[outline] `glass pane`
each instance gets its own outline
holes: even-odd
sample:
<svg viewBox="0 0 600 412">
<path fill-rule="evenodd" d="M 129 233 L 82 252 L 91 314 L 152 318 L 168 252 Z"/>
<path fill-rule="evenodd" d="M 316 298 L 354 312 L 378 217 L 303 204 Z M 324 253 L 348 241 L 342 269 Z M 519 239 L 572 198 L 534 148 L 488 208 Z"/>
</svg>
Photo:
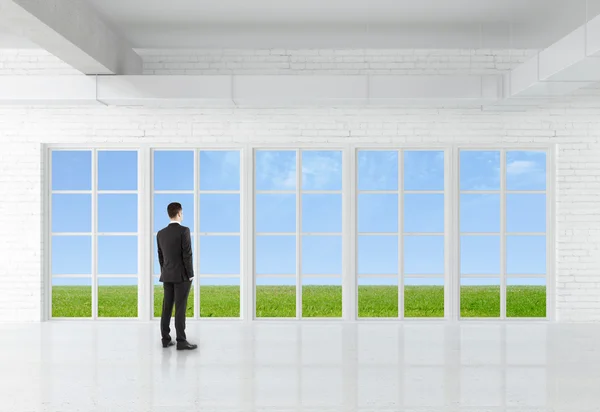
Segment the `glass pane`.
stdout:
<svg viewBox="0 0 600 412">
<path fill-rule="evenodd" d="M 138 155 L 137 151 L 98 151 L 98 190 L 137 190 L 138 182 Z"/>
<path fill-rule="evenodd" d="M 507 282 L 506 303 L 507 317 L 513 317 L 546 318 L 546 278 L 512 278 L 508 277 Z"/>
<path fill-rule="evenodd" d="M 546 195 L 542 194 L 507 194 L 506 206 L 507 210 L 507 232 L 514 232 L 529 233 L 537 232 L 544 233 L 546 230 Z"/>
<path fill-rule="evenodd" d="M 296 274 L 296 236 L 256 236 L 256 274 Z"/>
<path fill-rule="evenodd" d="M 302 274 L 342 274 L 342 236 L 302 236 Z"/>
<path fill-rule="evenodd" d="M 461 278 L 460 299 L 461 317 L 500 317 L 500 280 L 497 278 Z"/>
<path fill-rule="evenodd" d="M 398 236 L 358 236 L 358 274 L 398 274 Z"/>
<path fill-rule="evenodd" d="M 256 151 L 255 168 L 256 168 L 255 185 L 256 190 L 262 191 L 267 190 L 296 190 L 296 151 Z"/>
<path fill-rule="evenodd" d="M 358 231 L 361 233 L 394 233 L 398 232 L 398 194 L 358 194 Z"/>
<path fill-rule="evenodd" d="M 240 236 L 202 236 L 200 239 L 200 273 L 213 275 L 224 274 L 240 274 Z"/>
<path fill-rule="evenodd" d="M 460 151 L 460 190 L 476 191 L 481 190 L 500 190 L 500 151 Z"/>
<path fill-rule="evenodd" d="M 302 280 L 302 316 L 308 318 L 315 317 L 342 318 L 342 282 L 341 277 L 334 277 L 322 278 L 304 277 Z"/>
<path fill-rule="evenodd" d="M 138 199 L 137 195 L 133 194 L 113 195 L 115 194 L 100 194 L 98 197 L 98 232 L 122 233 L 127 232 L 135 233 L 138 229 Z"/>
<path fill-rule="evenodd" d="M 444 256 L 444 236 L 404 236 L 404 274 L 438 274 L 442 275 L 445 273 Z"/>
<path fill-rule="evenodd" d="M 91 275 L 92 271 L 92 240 L 91 236 L 53 236 L 51 248 L 52 272 L 55 275 L 60 274 L 71 275 L 69 274 Z"/>
<path fill-rule="evenodd" d="M 154 151 L 154 191 L 165 190 L 175 191 L 188 190 L 194 190 L 194 151 Z"/>
<path fill-rule="evenodd" d="M 91 195 L 85 194 L 52 194 L 52 233 L 90 233 L 92 229 Z"/>
<path fill-rule="evenodd" d="M 460 253 L 461 274 L 500 274 L 500 236 L 461 236 Z"/>
<path fill-rule="evenodd" d="M 240 233 L 240 194 L 200 194 L 200 231 L 207 233 Z"/>
<path fill-rule="evenodd" d="M 290 194 L 257 194 L 255 205 L 256 220 L 255 221 L 257 233 L 296 233 L 296 195 Z"/>
<path fill-rule="evenodd" d="M 444 194 L 404 194 L 404 233 L 444 233 Z"/>
<path fill-rule="evenodd" d="M 167 226 L 170 221 L 167 211 L 167 206 L 172 202 L 177 202 L 182 205 L 183 213 L 183 225 L 188 226 L 193 233 L 194 229 L 194 222 L 195 218 L 194 213 L 194 194 L 158 194 L 154 196 L 154 231 L 157 232 Z"/>
<path fill-rule="evenodd" d="M 296 317 L 296 279 L 293 277 L 268 277 L 262 278 L 260 277 L 256 279 L 256 317 Z"/>
<path fill-rule="evenodd" d="M 342 196 L 337 194 L 304 194 L 302 197 L 302 232 L 307 233 L 342 233 Z"/>
<path fill-rule="evenodd" d="M 154 277 L 154 317 L 160 318 L 162 313 L 162 307 L 163 303 L 164 293 L 163 283 L 159 282 L 158 277 Z M 186 317 L 190 318 L 194 317 L 194 288 L 192 284 L 188 298 L 186 310 Z M 172 316 L 176 315 L 175 314 L 175 306 L 173 309 Z M 172 325 L 172 330 L 174 329 Z"/>
<path fill-rule="evenodd" d="M 203 278 L 199 278 L 200 286 L 200 317 L 206 317 L 217 318 L 229 317 L 240 318 L 240 277 L 231 278 L 229 277 L 223 278 L 219 277 Z"/>
<path fill-rule="evenodd" d="M 500 195 L 492 194 L 460 194 L 460 231 L 468 233 L 500 233 Z"/>
<path fill-rule="evenodd" d="M 98 236 L 98 274 L 133 274 L 137 275 L 138 271 L 138 236 Z"/>
<path fill-rule="evenodd" d="M 240 190 L 240 151 L 208 151 L 200 150 L 200 190 L 204 191 L 221 190 Z"/>
<path fill-rule="evenodd" d="M 405 287 L 404 304 L 404 317 L 411 317 L 424 318 L 435 317 L 444 317 L 444 278 L 415 278 L 405 277 L 404 282 Z"/>
<path fill-rule="evenodd" d="M 507 274 L 546 274 L 546 236 L 506 236 Z"/>
<path fill-rule="evenodd" d="M 393 318 L 398 317 L 399 313 L 398 304 L 398 277 L 366 277 L 358 279 L 358 317 L 371 317 L 375 318 L 380 317 L 386 318 L 387 317 Z"/>
<path fill-rule="evenodd" d="M 362 150 L 358 152 L 358 190 L 398 190 L 398 151 L 368 151 Z"/>
<path fill-rule="evenodd" d="M 546 153 L 533 151 L 508 151 L 506 154 L 506 164 L 507 181 L 506 179 L 507 190 L 546 190 Z"/>
<path fill-rule="evenodd" d="M 302 190 L 342 190 L 342 151 L 302 151 Z"/>
<path fill-rule="evenodd" d="M 138 287 L 137 278 L 98 278 L 98 317 L 138 317 Z"/>
<path fill-rule="evenodd" d="M 52 151 L 52 190 L 92 190 L 92 181 L 91 174 L 92 155 L 91 151 Z"/>
<path fill-rule="evenodd" d="M 404 151 L 404 190 L 411 191 L 425 190 L 430 191 L 439 191 L 444 190 L 444 151 Z"/>
<path fill-rule="evenodd" d="M 56 318 L 61 317 L 92 317 L 92 283 L 91 278 L 52 278 L 52 317 Z"/>
</svg>

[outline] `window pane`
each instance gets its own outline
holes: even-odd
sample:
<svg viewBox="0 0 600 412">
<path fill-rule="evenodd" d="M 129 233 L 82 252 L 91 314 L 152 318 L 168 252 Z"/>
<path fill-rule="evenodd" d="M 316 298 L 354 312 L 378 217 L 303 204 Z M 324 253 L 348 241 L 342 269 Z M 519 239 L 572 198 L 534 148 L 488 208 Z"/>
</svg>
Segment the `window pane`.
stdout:
<svg viewBox="0 0 600 412">
<path fill-rule="evenodd" d="M 358 274 L 398 274 L 398 236 L 358 236 Z"/>
<path fill-rule="evenodd" d="M 307 151 L 302 151 L 302 190 L 342 190 L 342 151 Z"/>
<path fill-rule="evenodd" d="M 154 151 L 154 190 L 168 190 L 172 191 L 183 190 L 194 190 L 194 151 Z"/>
<path fill-rule="evenodd" d="M 461 278 L 460 299 L 461 317 L 500 317 L 500 280 L 497 278 Z"/>
<path fill-rule="evenodd" d="M 364 277 L 358 279 L 358 317 L 381 317 L 385 318 L 392 317 L 394 318 L 399 316 L 398 301 L 398 277 Z"/>
<path fill-rule="evenodd" d="M 194 212 L 194 194 L 158 194 L 154 196 L 154 231 L 157 232 L 167 226 L 170 221 L 167 211 L 167 206 L 172 202 L 177 202 L 182 205 L 184 221 L 181 223 L 185 226 L 189 227 L 192 232 L 194 231 L 194 223 L 195 219 Z"/>
<path fill-rule="evenodd" d="M 76 317 L 92 317 L 92 282 L 91 278 L 52 278 L 52 317 L 67 317 L 71 318 Z"/>
<path fill-rule="evenodd" d="M 91 236 L 53 236 L 51 249 L 52 253 L 52 274 L 66 274 L 64 275 L 76 274 L 87 275 L 92 273 L 92 243 Z"/>
<path fill-rule="evenodd" d="M 546 236 L 506 236 L 507 270 L 507 274 L 546 274 Z"/>
<path fill-rule="evenodd" d="M 240 236 L 202 236 L 200 239 L 200 274 L 240 274 Z"/>
<path fill-rule="evenodd" d="M 296 236 L 256 236 L 256 274 L 296 274 Z"/>
<path fill-rule="evenodd" d="M 162 307 L 163 303 L 164 293 L 163 283 L 159 282 L 158 277 L 154 277 L 154 317 L 160 318 L 162 313 Z M 186 317 L 190 318 L 194 317 L 194 287 L 192 286 L 189 293 L 187 305 L 186 310 Z M 172 316 L 176 315 L 175 314 L 175 306 L 173 309 Z"/>
<path fill-rule="evenodd" d="M 398 232 L 398 194 L 358 194 L 358 231 L 361 233 L 394 233 Z"/>
<path fill-rule="evenodd" d="M 115 194 L 100 194 L 98 197 L 98 232 L 104 232 L 121 233 L 128 232 L 137 233 L 138 221 L 138 199 L 137 195 L 133 194 L 113 195 Z"/>
<path fill-rule="evenodd" d="M 98 151 L 98 190 L 137 190 L 138 182 L 138 156 L 137 151 Z"/>
<path fill-rule="evenodd" d="M 460 194 L 460 231 L 468 233 L 500 233 L 500 195 L 492 194 Z"/>
<path fill-rule="evenodd" d="M 500 274 L 500 236 L 461 236 L 461 252 L 460 261 L 462 274 Z"/>
<path fill-rule="evenodd" d="M 200 231 L 207 233 L 240 233 L 240 194 L 200 194 Z"/>
<path fill-rule="evenodd" d="M 296 190 L 296 151 L 256 151 L 256 167 L 255 186 L 256 190 Z"/>
<path fill-rule="evenodd" d="M 206 191 L 219 190 L 240 190 L 240 151 L 208 151 L 200 150 L 200 190 Z"/>
<path fill-rule="evenodd" d="M 98 274 L 138 274 L 138 236 L 98 236 Z"/>
<path fill-rule="evenodd" d="M 467 190 L 471 191 L 484 190 L 500 190 L 500 151 L 460 151 L 460 190 Z"/>
<path fill-rule="evenodd" d="M 98 278 L 98 317 L 117 317 L 122 318 L 138 316 L 138 287 L 137 278 Z"/>
<path fill-rule="evenodd" d="M 507 190 L 546 190 L 546 152 L 524 151 L 507 151 L 506 156 Z"/>
<path fill-rule="evenodd" d="M 296 195 L 290 194 L 257 194 L 255 203 L 256 215 L 256 233 L 296 233 Z"/>
<path fill-rule="evenodd" d="M 302 197 L 302 232 L 306 233 L 310 232 L 315 233 L 342 233 L 342 196 L 337 194 L 304 194 Z"/>
<path fill-rule="evenodd" d="M 358 152 L 358 190 L 398 190 L 398 151 L 366 151 L 362 150 Z"/>
<path fill-rule="evenodd" d="M 91 168 L 92 160 L 92 155 L 91 151 L 52 151 L 52 190 L 92 190 Z"/>
<path fill-rule="evenodd" d="M 519 317 L 542 318 L 546 317 L 546 278 L 512 278 L 508 277 L 507 282 L 506 303 L 507 317 Z"/>
<path fill-rule="evenodd" d="M 444 236 L 404 236 L 404 274 L 445 274 L 444 257 Z"/>
<path fill-rule="evenodd" d="M 296 317 L 296 279 L 293 277 L 270 277 L 262 278 L 260 277 L 256 279 L 256 317 Z"/>
<path fill-rule="evenodd" d="M 444 233 L 444 194 L 404 194 L 404 227 L 403 229 L 405 233 L 429 233 L 433 232 L 440 233 Z"/>
<path fill-rule="evenodd" d="M 302 236 L 302 274 L 342 274 L 342 236 Z"/>
<path fill-rule="evenodd" d="M 85 194 L 52 194 L 52 232 L 57 233 L 90 233 L 92 229 L 91 195 Z"/>
<path fill-rule="evenodd" d="M 546 195 L 542 194 L 507 194 L 506 206 L 507 208 L 507 232 L 537 232 L 544 233 L 546 230 Z"/>
<path fill-rule="evenodd" d="M 411 317 L 426 318 L 435 317 L 444 317 L 444 278 L 415 278 L 405 277 L 404 282 L 405 287 L 404 302 L 404 317 Z"/>
<path fill-rule="evenodd" d="M 341 277 L 315 278 L 305 276 L 302 280 L 302 316 L 307 318 L 316 317 L 334 317 L 341 318 L 342 314 L 342 282 Z"/>
<path fill-rule="evenodd" d="M 434 190 L 439 191 L 444 190 L 444 151 L 404 151 L 404 190 L 412 191 L 425 190 L 431 191 Z"/>
<path fill-rule="evenodd" d="M 230 278 L 222 278 L 218 277 L 204 278 L 199 278 L 200 286 L 200 317 L 231 317 L 240 318 L 240 277 Z"/>
</svg>

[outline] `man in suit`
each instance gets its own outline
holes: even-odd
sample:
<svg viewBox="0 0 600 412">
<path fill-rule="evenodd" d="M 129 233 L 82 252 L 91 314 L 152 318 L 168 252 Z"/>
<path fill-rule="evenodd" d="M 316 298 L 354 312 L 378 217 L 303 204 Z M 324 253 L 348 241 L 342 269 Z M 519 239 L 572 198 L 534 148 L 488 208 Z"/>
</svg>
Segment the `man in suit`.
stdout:
<svg viewBox="0 0 600 412">
<path fill-rule="evenodd" d="M 175 322 L 177 346 L 177 350 L 193 350 L 198 346 L 188 342 L 185 334 L 186 312 L 188 298 L 194 274 L 193 267 L 190 229 L 182 225 L 183 215 L 181 203 L 170 203 L 167 208 L 167 212 L 171 221 L 169 225 L 157 233 L 158 256 L 161 272 L 160 282 L 163 282 L 164 294 L 161 321 L 162 344 L 165 349 L 174 345 L 170 335 L 170 324 L 173 308 L 175 304 Z"/>
</svg>

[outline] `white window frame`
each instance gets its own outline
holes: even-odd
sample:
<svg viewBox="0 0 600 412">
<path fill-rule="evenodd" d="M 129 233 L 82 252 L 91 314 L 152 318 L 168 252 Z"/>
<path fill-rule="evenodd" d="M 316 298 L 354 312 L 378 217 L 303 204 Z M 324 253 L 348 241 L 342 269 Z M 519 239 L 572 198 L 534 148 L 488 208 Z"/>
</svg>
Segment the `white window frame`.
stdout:
<svg viewBox="0 0 600 412">
<path fill-rule="evenodd" d="M 348 321 L 371 322 L 391 320 L 418 321 L 441 320 L 438 318 L 358 318 L 357 234 L 357 155 L 359 150 L 396 150 L 400 152 L 412 150 L 445 151 L 445 277 L 444 320 L 453 321 L 554 321 L 556 317 L 556 276 L 555 271 L 556 219 L 555 214 L 556 144 L 447 144 L 443 145 L 390 143 L 339 144 L 315 143 L 255 144 L 215 143 L 199 145 L 181 144 L 90 144 L 43 144 L 43 224 L 44 240 L 43 259 L 44 303 L 42 307 L 42 319 L 58 321 L 97 320 L 149 321 L 154 319 L 153 291 L 154 287 L 153 224 L 153 150 L 192 150 L 198 158 L 199 151 L 228 150 L 240 151 L 240 226 L 241 255 L 240 260 L 240 318 L 199 318 L 199 276 L 194 287 L 196 297 L 194 320 L 211 321 L 268 321 L 270 318 L 257 318 L 255 309 L 254 208 L 255 151 L 260 150 L 307 150 L 342 151 L 342 214 L 343 218 L 342 239 L 342 318 L 271 318 L 276 321 Z M 460 318 L 460 263 L 459 156 L 460 150 L 546 151 L 546 299 L 547 305 L 546 318 Z M 93 151 L 92 188 L 96 187 L 97 166 L 95 152 L 106 150 L 134 150 L 138 152 L 138 318 L 97 318 L 97 276 L 92 273 L 93 283 L 92 318 L 52 318 L 51 232 L 52 166 L 52 154 L 53 150 L 72 150 Z M 195 182 L 195 235 L 199 228 L 199 176 L 194 176 Z M 199 252 L 200 244 L 198 235 L 195 247 L 195 269 L 199 271 Z M 297 286 L 297 309 L 301 308 L 301 284 Z M 93 211 L 95 217 L 97 192 L 92 191 Z M 91 242 L 96 243 L 97 227 L 94 223 Z M 399 294 L 399 315 L 404 313 L 404 306 Z M 505 201 L 502 201 L 502 220 L 505 215 Z M 96 269 L 95 251 L 92 263 Z M 399 173 L 403 173 L 403 165 L 399 165 Z M 196 163 L 194 172 L 200 173 Z"/>
</svg>

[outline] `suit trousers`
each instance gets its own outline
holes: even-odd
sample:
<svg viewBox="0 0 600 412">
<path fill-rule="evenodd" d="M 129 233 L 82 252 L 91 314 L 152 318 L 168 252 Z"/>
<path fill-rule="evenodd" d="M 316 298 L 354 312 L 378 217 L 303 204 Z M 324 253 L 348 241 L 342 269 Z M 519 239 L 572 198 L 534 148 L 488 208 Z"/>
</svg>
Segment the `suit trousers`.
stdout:
<svg viewBox="0 0 600 412">
<path fill-rule="evenodd" d="M 177 342 L 183 342 L 187 341 L 185 332 L 186 322 L 186 311 L 188 298 L 192 282 L 188 281 L 181 283 L 163 282 L 164 294 L 161 321 L 161 327 L 162 341 L 166 343 L 171 341 L 170 330 L 170 324 L 173 308 L 175 305 L 175 327 L 177 336 L 176 338 Z"/>
</svg>

